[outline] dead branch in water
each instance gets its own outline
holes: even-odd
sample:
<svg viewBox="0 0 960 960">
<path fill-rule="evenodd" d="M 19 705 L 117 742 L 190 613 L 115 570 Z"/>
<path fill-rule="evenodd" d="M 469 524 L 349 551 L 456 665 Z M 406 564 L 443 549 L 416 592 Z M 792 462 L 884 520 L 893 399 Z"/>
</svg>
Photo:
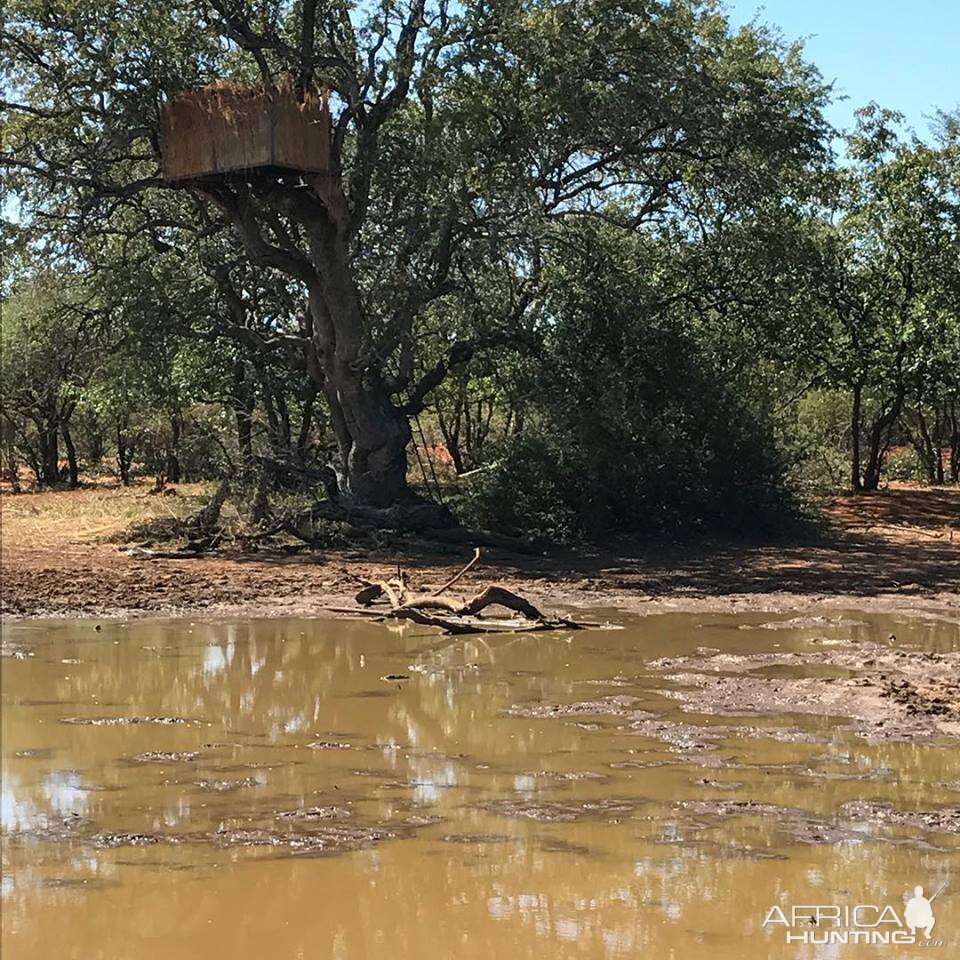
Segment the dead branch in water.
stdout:
<svg viewBox="0 0 960 960">
<path fill-rule="evenodd" d="M 375 582 L 370 582 L 357 578 L 362 588 L 354 596 L 359 608 L 331 608 L 334 612 L 365 615 L 376 620 L 399 619 L 436 627 L 448 634 L 469 634 L 485 632 L 508 632 L 565 629 L 580 629 L 587 625 L 562 618 L 548 617 L 526 598 L 502 585 L 492 584 L 467 599 L 458 600 L 440 596 L 454 585 L 480 560 L 481 550 L 476 546 L 473 558 L 455 575 L 440 587 L 429 593 L 412 593 L 406 573 L 398 568 L 395 577 Z M 491 606 L 503 607 L 519 616 L 495 619 L 481 616 Z M 388 608 L 374 608 L 374 603 L 387 600 Z"/>
</svg>

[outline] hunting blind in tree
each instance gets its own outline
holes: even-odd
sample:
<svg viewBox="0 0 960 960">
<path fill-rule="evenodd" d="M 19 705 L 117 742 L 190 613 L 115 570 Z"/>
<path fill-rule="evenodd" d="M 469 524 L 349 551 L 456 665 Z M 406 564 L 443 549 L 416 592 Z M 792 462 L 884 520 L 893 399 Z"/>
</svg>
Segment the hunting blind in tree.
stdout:
<svg viewBox="0 0 960 960">
<path fill-rule="evenodd" d="M 330 117 L 326 94 L 309 91 L 300 93 L 291 80 L 268 86 L 222 81 L 200 89 L 179 94 L 165 104 L 161 128 L 161 150 L 164 177 L 171 182 L 246 171 L 287 171 L 314 174 L 325 173 L 329 168 Z"/>
</svg>

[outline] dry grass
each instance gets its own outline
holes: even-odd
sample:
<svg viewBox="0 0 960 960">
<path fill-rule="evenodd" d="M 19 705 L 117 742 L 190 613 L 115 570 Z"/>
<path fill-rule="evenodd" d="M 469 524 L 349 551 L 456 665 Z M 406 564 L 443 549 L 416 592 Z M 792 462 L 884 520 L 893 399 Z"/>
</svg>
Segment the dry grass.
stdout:
<svg viewBox="0 0 960 960">
<path fill-rule="evenodd" d="M 194 512 L 211 491 L 210 483 L 178 484 L 176 496 L 150 495 L 150 483 L 145 482 L 128 487 L 97 485 L 74 491 L 50 491 L 0 496 L 0 534 L 5 552 L 18 547 L 43 546 L 49 548 L 59 544 L 92 543 L 113 538 L 134 524 L 160 518 L 182 518 Z"/>
</svg>

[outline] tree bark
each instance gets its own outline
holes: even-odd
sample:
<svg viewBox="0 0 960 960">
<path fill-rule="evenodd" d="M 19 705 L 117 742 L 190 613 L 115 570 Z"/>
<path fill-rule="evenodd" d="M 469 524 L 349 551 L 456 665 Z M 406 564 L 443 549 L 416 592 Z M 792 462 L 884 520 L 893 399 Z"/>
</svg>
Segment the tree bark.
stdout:
<svg viewBox="0 0 960 960">
<path fill-rule="evenodd" d="M 874 491 L 878 489 L 882 472 L 884 459 L 890 444 L 891 431 L 901 413 L 905 395 L 904 391 L 900 389 L 888 407 L 884 406 L 874 422 L 870 432 L 870 444 L 863 479 L 863 490 Z"/>
<path fill-rule="evenodd" d="M 862 420 L 862 386 L 858 383 L 853 385 L 853 398 L 851 412 L 851 485 L 853 491 L 860 492 L 863 488 L 861 474 L 861 454 L 860 443 Z"/>
<path fill-rule="evenodd" d="M 347 262 L 329 252 L 324 263 L 325 271 L 324 284 L 310 284 L 309 301 L 315 343 L 323 379 L 322 388 L 328 403 L 341 461 L 341 471 L 338 479 L 342 495 L 360 504 L 377 507 L 416 503 L 420 500 L 407 484 L 407 447 L 413 437 L 406 413 L 393 402 L 380 374 L 361 363 L 362 315 L 359 297 Z"/>
<path fill-rule="evenodd" d="M 255 399 L 246 375 L 245 364 L 241 359 L 234 364 L 233 393 L 233 403 L 235 412 L 239 455 L 242 464 L 246 465 L 252 462 L 253 457 L 252 444 L 252 420 L 255 403 Z"/>
<path fill-rule="evenodd" d="M 69 483 L 71 489 L 75 489 L 79 487 L 79 474 L 77 454 L 76 449 L 69 428 L 68 423 L 64 422 L 61 429 L 67 456 L 68 465 Z"/>
<path fill-rule="evenodd" d="M 382 507 L 415 502 L 419 499 L 407 484 L 407 447 L 412 438 L 410 426 L 405 414 L 393 404 L 385 389 L 379 384 L 364 385 L 358 376 L 345 365 L 335 364 L 339 369 L 326 371 L 324 392 L 331 410 L 333 424 L 343 468 L 340 484 L 342 495 L 368 506 Z"/>
<path fill-rule="evenodd" d="M 48 420 L 38 431 L 38 438 L 40 457 L 40 474 L 37 481 L 42 485 L 53 485 L 59 482 L 60 478 L 59 466 L 58 429 L 56 424 L 51 425 Z"/>
<path fill-rule="evenodd" d="M 129 486 L 131 481 L 131 465 L 133 452 L 132 445 L 128 441 L 127 435 L 122 423 L 118 420 L 116 430 L 116 439 L 117 447 L 116 456 L 118 476 L 123 486 Z"/>
<path fill-rule="evenodd" d="M 175 412 L 170 416 L 171 438 L 170 445 L 166 453 L 164 469 L 164 473 L 167 480 L 174 483 L 179 483 L 181 479 L 181 465 L 179 455 L 179 448 L 182 435 L 183 421 L 180 412 Z"/>
<path fill-rule="evenodd" d="M 382 507 L 420 501 L 407 484 L 407 447 L 412 438 L 407 410 L 392 401 L 397 385 L 388 386 L 382 371 L 382 359 L 375 356 L 353 265 L 350 246 L 357 210 L 352 212 L 339 176 L 316 177 L 313 194 L 274 185 L 262 185 L 263 193 L 257 198 L 247 189 L 215 184 L 207 187 L 233 221 L 253 261 L 280 270 L 304 285 L 308 296 L 308 326 L 306 368 L 327 400 L 340 458 L 338 485 L 342 496 L 365 506 Z M 286 236 L 279 237 L 279 246 L 266 241 L 258 222 L 259 202 L 268 203 L 299 222 L 306 238 L 303 249 Z"/>
</svg>

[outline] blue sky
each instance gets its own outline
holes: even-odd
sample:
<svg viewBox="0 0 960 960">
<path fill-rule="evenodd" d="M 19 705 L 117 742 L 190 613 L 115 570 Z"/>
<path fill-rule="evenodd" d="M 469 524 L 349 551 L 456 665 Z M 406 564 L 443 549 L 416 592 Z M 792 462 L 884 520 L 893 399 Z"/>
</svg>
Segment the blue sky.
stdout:
<svg viewBox="0 0 960 960">
<path fill-rule="evenodd" d="M 938 109 L 953 110 L 960 108 L 960 0 L 752 0 L 724 0 L 733 25 L 749 22 L 757 13 L 761 22 L 777 25 L 787 40 L 806 39 L 807 58 L 817 64 L 826 80 L 834 83 L 835 94 L 845 94 L 849 99 L 833 103 L 827 117 L 836 127 L 850 127 L 855 109 L 871 101 L 904 113 L 908 125 L 923 137 L 929 133 L 927 117 Z"/>
</svg>

